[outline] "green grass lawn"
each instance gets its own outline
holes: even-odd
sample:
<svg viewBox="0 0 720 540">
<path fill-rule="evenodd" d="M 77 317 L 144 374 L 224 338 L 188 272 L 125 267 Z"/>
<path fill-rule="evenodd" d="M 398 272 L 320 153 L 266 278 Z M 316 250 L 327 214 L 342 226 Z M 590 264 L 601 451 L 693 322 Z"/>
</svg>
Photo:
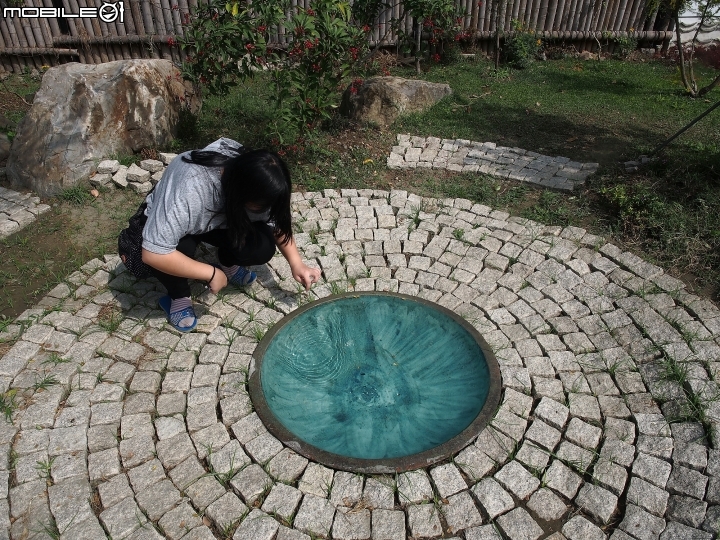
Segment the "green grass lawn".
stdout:
<svg viewBox="0 0 720 540">
<path fill-rule="evenodd" d="M 355 126 L 337 117 L 298 142 L 285 132 L 285 145 L 275 147 L 285 152 L 296 189 L 357 188 L 406 189 L 422 195 L 464 197 L 548 224 L 581 226 L 651 260 L 695 287 L 699 292 L 717 298 L 720 287 L 720 110 L 716 110 L 672 144 L 655 162 L 635 173 L 626 174 L 620 163 L 646 153 L 720 99 L 720 89 L 696 101 L 681 94 L 676 66 L 661 60 L 624 62 L 567 59 L 537 63 L 523 71 L 502 69 L 497 73 L 487 60 L 463 60 L 448 66 L 433 65 L 422 78 L 451 85 L 454 94 L 424 113 L 405 116 L 385 131 L 369 126 Z M 80 205 L 59 199 L 53 212 L 18 234 L 0 242 L 0 320 L 20 313 L 56 282 L 85 262 L 73 252 L 92 257 L 115 251 L 115 237 L 137 205 L 136 196 L 105 192 L 98 201 L 82 200 Z M 601 164 L 600 170 L 580 193 L 564 194 L 476 174 L 459 174 L 438 170 L 409 171 L 388 170 L 384 163 L 397 133 L 486 141 Z M 184 117 L 174 151 L 200 147 L 222 135 L 255 147 L 273 146 L 274 102 L 271 76 L 260 74 L 223 96 L 206 98 L 198 118 Z M 8 79 L 7 88 L 22 94 L 35 90 L 38 82 Z M 700 85 L 710 80 L 714 72 L 697 68 Z M 415 70 L 396 68 L 394 74 L 413 79 Z M 107 231 L 100 242 L 92 232 L 97 230 Z M 21 109 L 10 113 L 15 121 L 23 115 Z"/>
</svg>

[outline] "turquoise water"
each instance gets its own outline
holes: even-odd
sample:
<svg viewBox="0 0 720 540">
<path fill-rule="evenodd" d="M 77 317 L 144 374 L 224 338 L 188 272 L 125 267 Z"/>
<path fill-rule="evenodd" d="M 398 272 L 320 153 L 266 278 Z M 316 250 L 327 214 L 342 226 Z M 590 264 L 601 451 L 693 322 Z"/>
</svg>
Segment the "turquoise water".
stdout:
<svg viewBox="0 0 720 540">
<path fill-rule="evenodd" d="M 449 440 L 469 426 L 481 410 L 489 390 L 489 371 L 482 351 L 471 335 L 450 317 L 426 305 L 397 297 L 371 295 L 340 299 L 319 305 L 299 315 L 279 330 L 266 351 L 261 366 L 262 389 L 270 409 L 285 427 L 299 438 L 320 449 L 347 457 L 370 459 L 395 458 L 428 450 Z"/>
</svg>

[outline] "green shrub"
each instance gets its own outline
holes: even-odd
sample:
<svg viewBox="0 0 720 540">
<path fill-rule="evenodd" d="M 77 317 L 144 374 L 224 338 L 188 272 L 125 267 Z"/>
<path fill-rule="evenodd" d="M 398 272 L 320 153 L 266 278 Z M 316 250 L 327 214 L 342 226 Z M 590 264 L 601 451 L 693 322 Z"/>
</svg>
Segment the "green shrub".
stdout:
<svg viewBox="0 0 720 540">
<path fill-rule="evenodd" d="M 513 32 L 509 35 L 505 41 L 504 52 L 505 61 L 511 66 L 520 69 L 524 69 L 529 67 L 539 53 L 542 47 L 542 40 L 538 38 L 536 34 L 526 29 L 521 21 L 512 20 Z"/>
<path fill-rule="evenodd" d="M 613 38 L 616 45 L 614 52 L 614 57 L 621 59 L 627 59 L 630 55 L 633 52 L 637 49 L 638 45 L 638 39 L 632 35 L 624 36 Z"/>
</svg>

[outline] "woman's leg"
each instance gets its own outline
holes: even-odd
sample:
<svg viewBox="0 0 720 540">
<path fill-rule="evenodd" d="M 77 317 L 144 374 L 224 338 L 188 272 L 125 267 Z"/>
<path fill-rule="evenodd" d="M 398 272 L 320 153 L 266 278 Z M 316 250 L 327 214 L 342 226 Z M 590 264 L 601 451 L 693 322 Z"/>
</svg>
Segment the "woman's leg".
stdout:
<svg viewBox="0 0 720 540">
<path fill-rule="evenodd" d="M 189 298 L 191 294 L 189 282 L 187 278 L 180 277 L 167 274 L 153 268 L 153 274 L 167 290 L 169 295 L 172 300 L 176 300 L 182 298 Z M 187 235 L 181 239 L 177 246 L 176 250 L 193 259 L 199 242 L 197 236 Z"/>
</svg>

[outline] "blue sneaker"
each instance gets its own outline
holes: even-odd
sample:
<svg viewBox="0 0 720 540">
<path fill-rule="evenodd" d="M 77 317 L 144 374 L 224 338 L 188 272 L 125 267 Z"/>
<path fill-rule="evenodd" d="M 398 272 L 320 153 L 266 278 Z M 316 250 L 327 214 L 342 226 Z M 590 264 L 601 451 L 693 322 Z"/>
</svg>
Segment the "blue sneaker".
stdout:
<svg viewBox="0 0 720 540">
<path fill-rule="evenodd" d="M 243 267 L 239 267 L 237 271 L 228 281 L 234 285 L 240 287 L 249 285 L 254 282 L 257 277 L 255 273 Z"/>
</svg>

